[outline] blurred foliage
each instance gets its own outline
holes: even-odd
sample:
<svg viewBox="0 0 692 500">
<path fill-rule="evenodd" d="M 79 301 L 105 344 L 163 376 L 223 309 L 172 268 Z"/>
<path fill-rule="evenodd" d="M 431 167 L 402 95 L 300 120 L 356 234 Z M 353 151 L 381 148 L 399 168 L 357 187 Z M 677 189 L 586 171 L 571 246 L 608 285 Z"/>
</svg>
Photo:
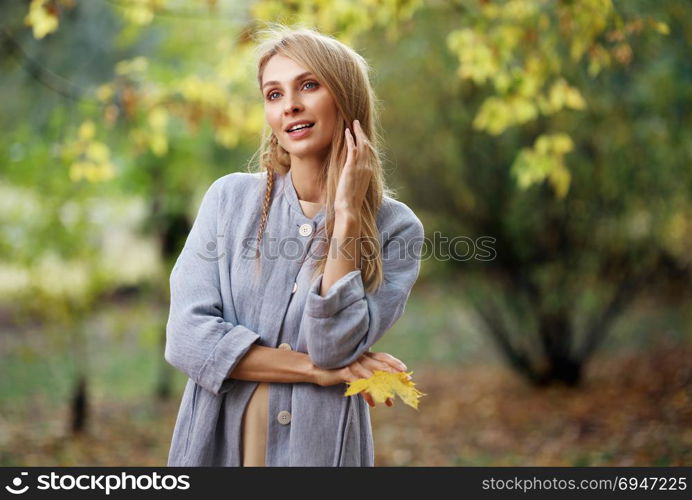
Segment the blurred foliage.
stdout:
<svg viewBox="0 0 692 500">
<path fill-rule="evenodd" d="M 587 107 L 537 115 L 531 120 L 506 128 L 496 135 L 475 125 L 485 103 L 502 95 L 496 87 L 458 78 L 459 59 L 448 51 L 448 35 L 467 19 L 459 3 L 421 11 L 396 49 L 402 56 L 396 68 L 388 68 L 392 47 L 378 45 L 375 36 L 365 36 L 362 42 L 379 73 L 378 94 L 386 97 L 385 130 L 404 199 L 411 200 L 434 242 L 422 269 L 425 279 L 446 279 L 455 267 L 459 293 L 475 304 L 487 332 L 513 367 L 537 383 L 556 379 L 575 384 L 580 380 L 582 366 L 602 343 L 628 308 L 643 295 L 655 297 L 661 307 L 665 302 L 683 308 L 690 297 L 690 256 L 684 249 L 692 242 L 690 202 L 690 113 L 692 69 L 687 55 L 692 37 L 692 11 L 686 2 L 649 3 L 633 1 L 616 5 L 623 26 L 642 27 L 620 35 L 615 21 L 596 40 L 604 45 L 626 40 L 632 55 L 592 71 L 589 57 L 574 60 L 559 22 L 540 31 L 541 38 L 554 36 L 556 50 L 561 46 L 560 77 L 579 93 Z M 479 240 L 490 236 L 493 243 L 490 257 L 484 256 Z M 491 4 L 487 2 L 462 2 L 463 6 Z M 519 61 L 526 46 L 517 47 Z M 582 2 L 553 2 L 555 6 Z M 438 240 L 441 235 L 450 239 L 445 243 Z"/>
<path fill-rule="evenodd" d="M 430 411 L 415 422 L 414 412 L 402 413 L 398 428 L 381 429 L 378 463 L 395 465 L 679 465 L 689 458 L 689 364 L 684 350 L 669 346 L 660 355 L 597 365 L 592 385 L 577 396 L 560 388 L 539 394 L 504 378 L 485 348 L 493 343 L 511 366 L 536 384 L 555 380 L 575 384 L 599 346 L 635 345 L 645 352 L 651 344 L 644 337 L 682 342 L 689 330 L 690 270 L 692 265 L 692 4 L 687 0 L 26 0 L 0 3 L 0 300 L 27 321 L 22 327 L 42 335 L 5 336 L 3 342 L 17 342 L 16 350 L 0 343 L 5 397 L 38 393 L 40 387 L 62 401 L 75 394 L 75 385 L 60 381 L 89 374 L 94 397 L 108 418 L 113 390 L 127 398 L 160 383 L 162 310 L 117 313 L 112 326 L 99 320 L 97 311 L 132 288 L 149 284 L 165 304 L 167 271 L 176 257 L 204 191 L 217 176 L 243 169 L 257 147 L 264 125 L 262 98 L 256 83 L 253 36 L 268 21 L 323 30 L 356 48 L 370 64 L 381 107 L 389 182 L 421 218 L 431 241 L 414 296 L 398 326 L 405 335 L 388 335 L 380 345 L 408 361 L 458 364 L 462 360 L 484 359 L 478 373 L 445 369 L 420 379 L 420 387 L 430 394 Z M 21 404 L 3 408 L 21 430 L 0 432 L 0 463 L 45 463 L 46 456 L 65 464 L 102 461 L 92 441 L 26 447 L 26 422 L 55 425 L 56 420 L 21 416 Z M 124 464 L 134 446 L 121 438 L 132 422 L 142 421 L 135 448 L 154 465 L 167 450 L 169 426 L 150 425 L 162 421 L 157 409 L 133 409 L 105 422 L 97 434 L 112 457 Z M 120 337 L 134 334 L 137 341 L 118 353 Z M 553 420 L 536 428 L 535 408 Z M 638 311 L 628 309 L 641 295 L 649 300 Z M 141 317 L 144 327 L 128 325 L 131 316 Z M 50 328 L 30 329 L 38 319 Z M 474 432 L 455 432 L 483 422 Z M 650 401 L 662 402 L 657 414 Z M 149 447 L 159 442 L 158 456 Z"/>
<path fill-rule="evenodd" d="M 690 257 L 686 249 L 692 238 L 689 161 L 690 157 L 690 6 L 683 0 L 665 2 L 592 0 L 320 1 L 112 0 L 104 3 L 73 0 L 33 0 L 1 4 L 3 75 L 0 149 L 3 187 L 34 200 L 31 217 L 19 210 L 5 212 L 0 237 L 0 256 L 15 267 L 35 269 L 55 258 L 76 263 L 69 276 L 24 289 L 57 291 L 67 288 L 86 311 L 94 297 L 118 284 L 118 265 L 106 271 L 100 258 L 105 248 L 104 219 L 93 216 L 94 201 L 108 204 L 121 195 L 144 200 L 146 216 L 138 232 L 156 241 L 164 267 L 149 277 L 162 283 L 166 265 L 176 256 L 201 195 L 214 178 L 243 167 L 257 147 L 264 120 L 253 60 L 254 34 L 267 21 L 315 27 L 354 46 L 371 63 L 376 91 L 382 103 L 388 157 L 397 165 L 395 184 L 422 219 L 429 233 L 472 238 L 470 258 L 459 256 L 457 245 L 446 257 L 426 261 L 421 279 L 447 276 L 450 269 L 463 271 L 463 290 L 476 306 L 491 335 L 515 367 L 535 378 L 578 379 L 579 369 L 640 289 L 655 285 L 670 300 L 689 282 Z M 491 259 L 480 259 L 472 241 L 489 236 L 493 244 Z M 79 283 L 85 275 L 85 287 L 59 287 L 56 281 Z"/>
</svg>

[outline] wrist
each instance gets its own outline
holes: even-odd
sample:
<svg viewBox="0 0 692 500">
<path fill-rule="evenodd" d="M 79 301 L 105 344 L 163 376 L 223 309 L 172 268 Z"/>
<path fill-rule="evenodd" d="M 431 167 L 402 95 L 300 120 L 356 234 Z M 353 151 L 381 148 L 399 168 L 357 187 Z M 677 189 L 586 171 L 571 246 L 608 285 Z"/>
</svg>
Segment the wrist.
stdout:
<svg viewBox="0 0 692 500">
<path fill-rule="evenodd" d="M 304 382 L 312 383 L 319 385 L 319 369 L 312 361 L 307 354 L 304 354 L 302 362 L 302 368 L 301 370 L 303 374 Z"/>
<path fill-rule="evenodd" d="M 335 223 L 338 223 L 352 225 L 360 223 L 360 212 L 356 211 L 351 208 L 335 208 Z"/>
<path fill-rule="evenodd" d="M 360 215 L 349 211 L 342 212 L 337 212 L 335 216 L 334 230 L 335 236 L 340 235 L 352 235 L 360 233 Z"/>
</svg>

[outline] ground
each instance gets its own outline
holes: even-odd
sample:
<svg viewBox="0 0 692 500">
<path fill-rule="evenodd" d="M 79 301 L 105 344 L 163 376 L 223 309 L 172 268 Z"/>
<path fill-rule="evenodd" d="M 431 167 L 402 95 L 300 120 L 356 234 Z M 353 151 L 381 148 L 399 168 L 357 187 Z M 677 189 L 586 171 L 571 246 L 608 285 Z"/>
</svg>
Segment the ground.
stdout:
<svg viewBox="0 0 692 500">
<path fill-rule="evenodd" d="M 435 466 L 690 466 L 692 460 L 692 349 L 674 345 L 664 345 L 646 354 L 629 354 L 596 358 L 588 365 L 583 385 L 576 389 L 557 387 L 538 389 L 525 384 L 513 373 L 499 366 L 467 364 L 459 367 L 416 366 L 413 376 L 418 388 L 426 393 L 417 411 L 397 400 L 393 409 L 380 404 L 371 410 L 376 448 L 376 465 Z M 93 417 L 86 435 L 76 439 L 65 438 L 66 408 L 58 412 L 38 397 L 19 408 L 4 408 L 0 416 L 0 466 L 164 466 L 179 401 L 177 394 L 172 401 L 156 404 L 143 399 L 113 400 L 100 395 L 92 401 Z"/>
</svg>

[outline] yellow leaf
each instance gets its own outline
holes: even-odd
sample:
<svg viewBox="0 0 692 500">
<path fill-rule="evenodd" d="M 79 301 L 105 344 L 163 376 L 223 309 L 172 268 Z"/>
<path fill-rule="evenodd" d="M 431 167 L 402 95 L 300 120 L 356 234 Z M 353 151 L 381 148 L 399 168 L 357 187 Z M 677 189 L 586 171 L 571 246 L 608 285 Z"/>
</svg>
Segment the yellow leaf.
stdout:
<svg viewBox="0 0 692 500">
<path fill-rule="evenodd" d="M 123 60 L 119 62 L 115 65 L 115 73 L 119 75 L 126 75 L 134 73 L 141 73 L 146 71 L 148 67 L 148 61 L 145 57 L 139 56 L 132 59 L 127 60 Z"/>
<path fill-rule="evenodd" d="M 81 161 L 77 161 L 70 165 L 69 175 L 71 180 L 75 182 L 79 181 L 85 174 L 86 169 L 87 169 L 89 164 Z"/>
<path fill-rule="evenodd" d="M 143 25 L 150 24 L 153 19 L 155 10 L 161 7 L 161 0 L 131 0 L 131 1 L 123 5 L 123 13 L 127 20 L 135 24 Z"/>
<path fill-rule="evenodd" d="M 103 102 L 107 101 L 113 96 L 114 92 L 112 85 L 106 84 L 97 87 L 96 94 L 97 98 Z"/>
<path fill-rule="evenodd" d="M 569 170 L 562 164 L 558 164 L 549 175 L 549 180 L 552 185 L 556 195 L 560 199 L 564 198 L 568 191 L 571 177 Z"/>
<path fill-rule="evenodd" d="M 414 387 L 416 385 L 407 377 L 414 372 L 407 373 L 403 372 L 392 373 L 379 370 L 375 370 L 372 376 L 366 379 L 360 379 L 347 384 L 348 388 L 343 396 L 349 396 L 366 391 L 370 394 L 376 403 L 382 403 L 398 394 L 404 403 L 417 409 L 419 397 L 426 395 Z"/>
<path fill-rule="evenodd" d="M 236 130 L 237 129 L 227 126 L 221 126 L 216 129 L 215 133 L 215 137 L 218 142 L 223 145 L 227 147 L 231 148 L 237 145 L 239 137 L 239 135 Z"/>
<path fill-rule="evenodd" d="M 158 131 L 165 130 L 168 120 L 168 114 L 167 110 L 161 107 L 156 107 L 149 113 L 148 117 L 148 121 L 151 128 Z"/>
<path fill-rule="evenodd" d="M 581 94 L 578 89 L 573 87 L 569 87 L 566 91 L 565 98 L 565 103 L 567 107 L 574 109 L 581 110 L 586 107 L 586 102 Z"/>
<path fill-rule="evenodd" d="M 667 35 L 670 33 L 670 29 L 668 25 L 666 23 L 662 22 L 656 22 L 655 21 L 654 26 L 657 31 L 662 34 Z"/>
<path fill-rule="evenodd" d="M 163 134 L 159 133 L 154 133 L 149 136 L 149 144 L 152 151 L 155 155 L 160 157 L 165 155 L 168 150 L 168 141 L 167 137 Z"/>
<path fill-rule="evenodd" d="M 103 143 L 95 141 L 88 144 L 86 149 L 86 153 L 90 160 L 96 163 L 101 163 L 107 161 L 110 155 L 109 148 Z"/>
<path fill-rule="evenodd" d="M 24 20 L 25 25 L 32 27 L 34 37 L 37 39 L 41 39 L 53 32 L 58 28 L 58 18 L 55 12 L 55 10 L 46 5 L 46 0 L 32 0 L 29 11 Z"/>
<path fill-rule="evenodd" d="M 94 123 L 90 119 L 81 124 L 79 130 L 78 134 L 80 139 L 85 141 L 89 141 L 94 137 L 95 129 Z"/>
</svg>

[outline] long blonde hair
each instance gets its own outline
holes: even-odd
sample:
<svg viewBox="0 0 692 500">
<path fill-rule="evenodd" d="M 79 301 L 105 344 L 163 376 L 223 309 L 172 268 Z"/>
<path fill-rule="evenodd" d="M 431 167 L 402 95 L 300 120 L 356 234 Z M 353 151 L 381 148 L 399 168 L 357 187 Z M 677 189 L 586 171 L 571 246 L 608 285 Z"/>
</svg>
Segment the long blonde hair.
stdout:
<svg viewBox="0 0 692 500">
<path fill-rule="evenodd" d="M 362 56 L 338 40 L 307 27 L 291 28 L 277 23 L 256 33 L 262 40 L 256 48 L 257 60 L 257 78 L 261 93 L 262 75 L 268 60 L 275 55 L 280 54 L 293 60 L 315 74 L 320 83 L 327 87 L 335 101 L 339 115 L 330 148 L 319 181 L 326 194 L 324 235 L 322 240 L 325 244 L 331 241 L 335 223 L 334 200 L 340 175 L 346 160 L 347 148 L 345 137 L 345 127 L 352 128 L 353 120 L 358 119 L 369 142 L 367 148 L 373 172 L 370 184 L 366 193 L 360 214 L 361 226 L 360 267 L 364 284 L 369 292 L 378 288 L 383 279 L 382 262 L 379 231 L 376 222 L 376 216 L 383 200 L 383 195 L 393 196 L 394 192 L 385 185 L 380 149 L 381 140 L 376 97 L 369 80 L 369 65 Z M 267 223 L 276 173 L 284 175 L 291 169 L 289 153 L 280 145 L 270 128 L 265 125 L 261 145 L 255 156 L 260 156 L 256 171 L 267 171 L 267 180 L 258 235 L 257 255 L 259 263 L 259 246 Z M 324 272 L 327 259 L 327 251 L 320 253 L 315 266 L 314 276 Z"/>
</svg>

